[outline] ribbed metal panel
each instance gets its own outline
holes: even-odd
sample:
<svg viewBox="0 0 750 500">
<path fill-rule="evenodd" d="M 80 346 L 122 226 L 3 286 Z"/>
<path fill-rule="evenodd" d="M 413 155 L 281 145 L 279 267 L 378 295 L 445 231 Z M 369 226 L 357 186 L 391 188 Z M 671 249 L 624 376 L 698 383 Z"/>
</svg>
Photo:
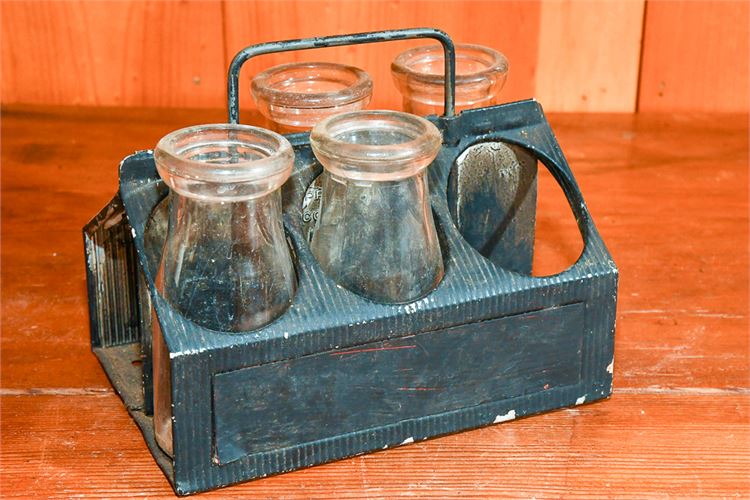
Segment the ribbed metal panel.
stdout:
<svg viewBox="0 0 750 500">
<path fill-rule="evenodd" d="M 123 205 L 118 194 L 84 229 L 84 245 L 89 296 L 90 330 L 93 345 L 101 347 L 115 346 L 139 341 L 141 337 L 140 306 L 137 269 L 139 265 L 131 231 Z"/>
</svg>

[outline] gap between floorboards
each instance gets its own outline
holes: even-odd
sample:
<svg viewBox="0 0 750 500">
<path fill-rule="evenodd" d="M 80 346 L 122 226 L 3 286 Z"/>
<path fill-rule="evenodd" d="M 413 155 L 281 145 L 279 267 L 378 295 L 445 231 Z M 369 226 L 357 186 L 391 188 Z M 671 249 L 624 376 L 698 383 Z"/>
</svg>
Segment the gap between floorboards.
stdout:
<svg viewBox="0 0 750 500">
<path fill-rule="evenodd" d="M 614 388 L 613 394 L 640 394 L 644 395 L 655 394 L 684 395 L 740 395 L 745 394 L 750 395 L 750 388 L 738 387 L 720 388 L 698 387 L 665 387 L 656 386 L 640 388 L 634 387 Z M 0 388 L 0 397 L 5 396 L 106 396 L 114 393 L 114 389 L 108 388 Z"/>
</svg>

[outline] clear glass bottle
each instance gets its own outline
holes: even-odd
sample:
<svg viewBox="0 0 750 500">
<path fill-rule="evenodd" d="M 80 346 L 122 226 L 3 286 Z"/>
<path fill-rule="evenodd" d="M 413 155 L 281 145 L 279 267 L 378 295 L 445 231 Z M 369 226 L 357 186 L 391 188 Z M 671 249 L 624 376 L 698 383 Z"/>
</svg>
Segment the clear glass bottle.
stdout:
<svg viewBox="0 0 750 500">
<path fill-rule="evenodd" d="M 296 290 L 296 273 L 283 227 L 280 188 L 290 175 L 294 159 L 292 147 L 282 135 L 262 129 L 243 125 L 216 124 L 191 127 L 172 132 L 160 140 L 154 152 L 158 172 L 170 189 L 168 227 L 156 280 L 157 291 L 176 311 L 197 324 L 220 332 L 242 332 L 262 327 L 280 316 L 290 305 Z M 157 322 L 154 320 L 154 382 L 155 406 L 154 421 L 157 441 L 166 452 L 171 454 L 171 414 L 168 353 Z"/>
<path fill-rule="evenodd" d="M 403 52 L 396 57 L 391 65 L 392 77 L 403 98 L 403 110 L 422 116 L 442 114 L 444 105 L 444 53 L 441 45 L 433 45 L 414 48 Z M 464 44 L 456 44 L 456 76 L 455 99 L 456 111 L 493 105 L 497 103 L 497 96 L 507 80 L 508 62 L 504 55 L 490 48 L 478 45 Z"/>
<path fill-rule="evenodd" d="M 336 115 L 319 122 L 311 132 L 311 145 L 315 155 L 325 169 L 320 217 L 312 237 L 311 250 L 326 273 L 340 285 L 351 291 L 380 303 L 407 303 L 423 297 L 438 285 L 444 273 L 442 256 L 428 196 L 426 169 L 439 152 L 442 140 L 439 130 L 427 120 L 409 114 L 392 111 L 360 111 Z"/>
<path fill-rule="evenodd" d="M 281 133 L 290 133 L 308 131 L 319 121 L 334 114 L 363 109 L 369 104 L 372 94 L 372 80 L 366 72 L 358 68 L 340 64 L 323 62 L 285 64 L 273 67 L 258 74 L 253 78 L 251 87 L 253 96 L 261 114 L 271 122 L 271 128 Z"/>
</svg>

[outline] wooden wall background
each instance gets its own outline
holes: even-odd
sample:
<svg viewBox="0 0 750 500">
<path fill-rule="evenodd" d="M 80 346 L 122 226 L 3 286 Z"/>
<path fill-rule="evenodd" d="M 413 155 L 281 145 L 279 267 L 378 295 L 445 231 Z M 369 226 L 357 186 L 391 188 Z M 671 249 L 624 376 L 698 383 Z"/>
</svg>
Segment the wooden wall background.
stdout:
<svg viewBox="0 0 750 500">
<path fill-rule="evenodd" d="M 66 1 L 4 1 L 2 5 L 2 103 L 104 106 L 217 107 L 225 106 L 225 71 L 233 54 L 246 45 L 271 40 L 404 27 L 433 26 L 447 31 L 456 41 L 489 45 L 507 54 L 512 69 L 500 100 L 508 101 L 535 96 L 551 111 L 748 111 L 749 5 L 748 1 L 581 0 L 455 1 L 411 0 L 333 1 L 293 0 L 211 1 L 199 0 L 152 0 L 122 1 L 70 0 Z M 264 56 L 248 64 L 243 73 L 243 107 L 252 107 L 248 78 L 263 68 L 287 61 L 324 59 L 349 63 L 366 69 L 376 81 L 372 108 L 399 108 L 401 99 L 390 79 L 389 63 L 397 53 L 420 42 L 392 43 Z"/>
</svg>

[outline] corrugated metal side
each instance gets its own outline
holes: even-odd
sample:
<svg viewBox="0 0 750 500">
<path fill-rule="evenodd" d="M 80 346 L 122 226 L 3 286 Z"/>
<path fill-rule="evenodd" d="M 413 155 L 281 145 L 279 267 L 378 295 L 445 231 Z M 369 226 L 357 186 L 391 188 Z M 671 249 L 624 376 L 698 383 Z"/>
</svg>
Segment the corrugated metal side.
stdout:
<svg viewBox="0 0 750 500">
<path fill-rule="evenodd" d="M 139 303 L 138 268 L 138 261 L 131 231 L 119 193 L 89 223 L 83 231 L 89 304 L 91 340 L 94 347 L 106 347 L 138 342 L 141 337 L 141 315 Z"/>
</svg>

